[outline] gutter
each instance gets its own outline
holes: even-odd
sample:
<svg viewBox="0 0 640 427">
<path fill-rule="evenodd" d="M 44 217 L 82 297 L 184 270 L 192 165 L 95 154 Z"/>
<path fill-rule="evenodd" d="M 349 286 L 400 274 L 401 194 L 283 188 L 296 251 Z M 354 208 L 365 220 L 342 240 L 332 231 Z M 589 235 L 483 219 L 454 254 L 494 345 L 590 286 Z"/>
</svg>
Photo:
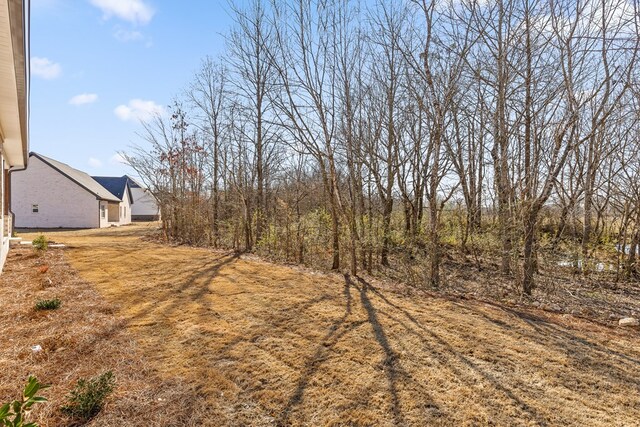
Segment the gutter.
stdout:
<svg viewBox="0 0 640 427">
<path fill-rule="evenodd" d="M 30 0 L 7 0 L 8 10 L 9 27 L 11 35 L 10 40 L 10 46 L 14 53 L 14 72 L 17 89 L 18 110 L 19 118 L 19 127 L 21 136 L 22 150 L 22 158 L 26 167 L 28 161 L 29 145 L 30 84 L 30 20 L 31 4 Z M 12 163 L 17 163 L 14 158 Z"/>
<path fill-rule="evenodd" d="M 26 107 L 25 142 L 23 150 L 23 155 L 25 159 L 25 169 L 28 163 L 30 139 L 29 137 L 30 131 L 30 114 L 31 104 L 30 100 L 31 78 L 30 68 L 31 42 L 30 32 L 31 22 L 31 0 L 25 0 L 23 4 L 24 5 L 23 10 L 25 26 L 25 38 L 24 42 L 25 54 L 25 71 L 26 75 L 25 82 L 25 89 L 26 93 L 25 97 Z"/>
</svg>

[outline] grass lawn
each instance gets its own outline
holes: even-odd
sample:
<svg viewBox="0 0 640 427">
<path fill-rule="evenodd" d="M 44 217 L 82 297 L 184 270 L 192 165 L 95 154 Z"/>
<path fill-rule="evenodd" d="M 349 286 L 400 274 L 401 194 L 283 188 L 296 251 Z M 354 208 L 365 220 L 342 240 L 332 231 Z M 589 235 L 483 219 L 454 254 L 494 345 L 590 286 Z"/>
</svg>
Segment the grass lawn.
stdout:
<svg viewBox="0 0 640 427">
<path fill-rule="evenodd" d="M 91 374 L 113 369 L 118 379 L 117 391 L 93 425 L 116 425 L 126 419 L 130 425 L 286 425 L 335 426 L 516 425 L 634 426 L 640 418 L 640 350 L 638 330 L 621 330 L 565 315 L 498 306 L 470 300 L 446 299 L 338 274 L 324 274 L 268 263 L 251 257 L 186 247 L 173 247 L 142 239 L 150 225 L 134 225 L 117 229 L 47 232 L 47 237 L 68 247 L 49 251 L 56 277 L 51 287 L 44 287 L 31 255 L 14 251 L 0 280 L 0 292 L 10 297 L 0 319 L 3 328 L 0 397 L 8 400 L 29 372 L 38 372 L 44 381 L 59 385 L 47 390 L 54 402 L 36 413 L 43 425 L 60 425 L 54 407 L 82 373 Z M 33 313 L 33 300 L 40 295 L 63 295 L 63 308 L 45 315 Z M 56 335 L 66 351 L 44 350 L 46 357 L 35 357 L 21 348 Z M 82 338 L 95 334 L 89 354 Z M 69 324 L 52 329 L 63 316 Z M 16 333 L 15 341 L 10 341 L 9 325 Z M 110 333 L 97 333 L 108 323 Z M 21 234 L 27 240 L 35 235 Z"/>
</svg>

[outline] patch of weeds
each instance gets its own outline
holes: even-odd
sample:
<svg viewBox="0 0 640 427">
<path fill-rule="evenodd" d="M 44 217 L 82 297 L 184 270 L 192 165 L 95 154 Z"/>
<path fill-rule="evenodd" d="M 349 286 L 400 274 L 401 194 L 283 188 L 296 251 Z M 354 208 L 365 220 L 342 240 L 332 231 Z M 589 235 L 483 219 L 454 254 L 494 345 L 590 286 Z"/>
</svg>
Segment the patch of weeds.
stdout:
<svg viewBox="0 0 640 427">
<path fill-rule="evenodd" d="M 44 254 L 44 252 L 46 252 L 48 248 L 48 242 L 47 238 L 43 235 L 40 235 L 32 241 L 32 245 L 35 251 L 40 255 Z"/>
<path fill-rule="evenodd" d="M 68 403 L 61 407 L 62 412 L 67 416 L 85 421 L 89 420 L 97 414 L 102 408 L 105 400 L 113 391 L 115 384 L 115 379 L 112 372 L 109 371 L 88 380 L 84 379 L 78 380 L 77 384 L 67 397 Z"/>
<path fill-rule="evenodd" d="M 43 396 L 35 396 L 39 391 L 50 386 L 44 385 L 39 382 L 36 377 L 30 376 L 22 394 L 22 399 L 11 402 L 0 406 L 0 426 L 11 427 L 38 427 L 38 424 L 31 422 L 25 422 L 28 414 L 34 404 L 48 401 Z"/>
<path fill-rule="evenodd" d="M 40 300 L 36 302 L 35 307 L 36 310 L 53 310 L 58 309 L 61 305 L 62 301 L 58 298 L 53 298 L 55 299 L 50 299 Z"/>
</svg>

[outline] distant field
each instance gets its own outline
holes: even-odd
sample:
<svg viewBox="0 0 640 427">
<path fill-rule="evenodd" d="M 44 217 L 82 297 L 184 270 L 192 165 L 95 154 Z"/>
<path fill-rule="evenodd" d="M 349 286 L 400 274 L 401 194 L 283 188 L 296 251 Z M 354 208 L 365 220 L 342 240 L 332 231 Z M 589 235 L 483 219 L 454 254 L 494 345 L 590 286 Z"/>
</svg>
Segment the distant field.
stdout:
<svg viewBox="0 0 640 427">
<path fill-rule="evenodd" d="M 68 244 L 68 249 L 56 250 L 78 273 L 79 286 L 123 323 L 117 334 L 102 334 L 96 340 L 102 352 L 118 352 L 117 356 L 99 359 L 106 365 L 119 363 L 121 377 L 136 370 L 125 366 L 129 356 L 147 370 L 152 383 L 138 403 L 125 409 L 118 406 L 117 399 L 127 400 L 144 378 L 122 379 L 113 403 L 94 421 L 95 425 L 117 425 L 109 410 L 129 411 L 131 426 L 145 419 L 145 413 L 163 417 L 165 425 L 283 425 L 334 426 L 517 425 L 634 426 L 640 419 L 640 335 L 637 330 L 614 329 L 565 315 L 556 315 L 538 311 L 523 311 L 472 301 L 437 298 L 419 293 L 400 292 L 353 277 L 313 273 L 305 270 L 275 265 L 249 257 L 201 249 L 168 246 L 141 239 L 151 225 L 139 224 L 116 229 L 46 232 L 50 239 Z M 9 273 L 0 277 L 1 292 L 21 285 L 11 280 L 11 269 L 18 265 L 15 255 L 8 263 Z M 79 302 L 76 314 L 79 323 L 89 319 L 93 304 Z M 153 385 L 175 384 L 175 393 L 153 395 Z M 52 361 L 27 360 L 25 370 Z M 116 340 L 130 350 L 109 346 L 109 340 Z M 3 333 L 0 343 L 4 349 L 12 345 Z M 77 364 L 92 363 L 90 358 L 78 357 Z M 2 314 L 5 328 L 11 321 L 7 314 Z M 27 327 L 14 319 L 14 329 Z M 0 364 L 9 364 L 5 355 Z"/>
</svg>

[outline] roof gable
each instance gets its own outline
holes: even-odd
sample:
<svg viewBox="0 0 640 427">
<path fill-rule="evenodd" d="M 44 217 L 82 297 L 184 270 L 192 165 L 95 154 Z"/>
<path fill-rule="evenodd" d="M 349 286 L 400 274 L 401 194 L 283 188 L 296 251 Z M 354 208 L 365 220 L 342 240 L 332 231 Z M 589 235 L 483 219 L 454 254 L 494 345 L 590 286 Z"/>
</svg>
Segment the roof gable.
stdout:
<svg viewBox="0 0 640 427">
<path fill-rule="evenodd" d="M 93 176 L 92 178 L 120 200 L 124 202 L 125 191 L 128 195 L 130 205 L 134 203 L 128 176 L 124 175 L 125 176 L 119 177 Z"/>
<path fill-rule="evenodd" d="M 132 178 L 127 175 L 124 175 L 123 178 L 125 178 L 128 180 L 128 184 L 130 188 L 143 188 L 143 189 L 145 188 Z"/>
<path fill-rule="evenodd" d="M 29 157 L 35 157 L 37 158 L 78 185 L 96 196 L 97 199 L 107 201 L 120 202 L 121 200 L 114 195 L 87 174 L 70 166 L 37 153 L 31 152 Z"/>
<path fill-rule="evenodd" d="M 92 176 L 92 178 L 120 200 L 122 200 L 127 186 L 127 177 L 118 177 L 96 176 Z"/>
</svg>

